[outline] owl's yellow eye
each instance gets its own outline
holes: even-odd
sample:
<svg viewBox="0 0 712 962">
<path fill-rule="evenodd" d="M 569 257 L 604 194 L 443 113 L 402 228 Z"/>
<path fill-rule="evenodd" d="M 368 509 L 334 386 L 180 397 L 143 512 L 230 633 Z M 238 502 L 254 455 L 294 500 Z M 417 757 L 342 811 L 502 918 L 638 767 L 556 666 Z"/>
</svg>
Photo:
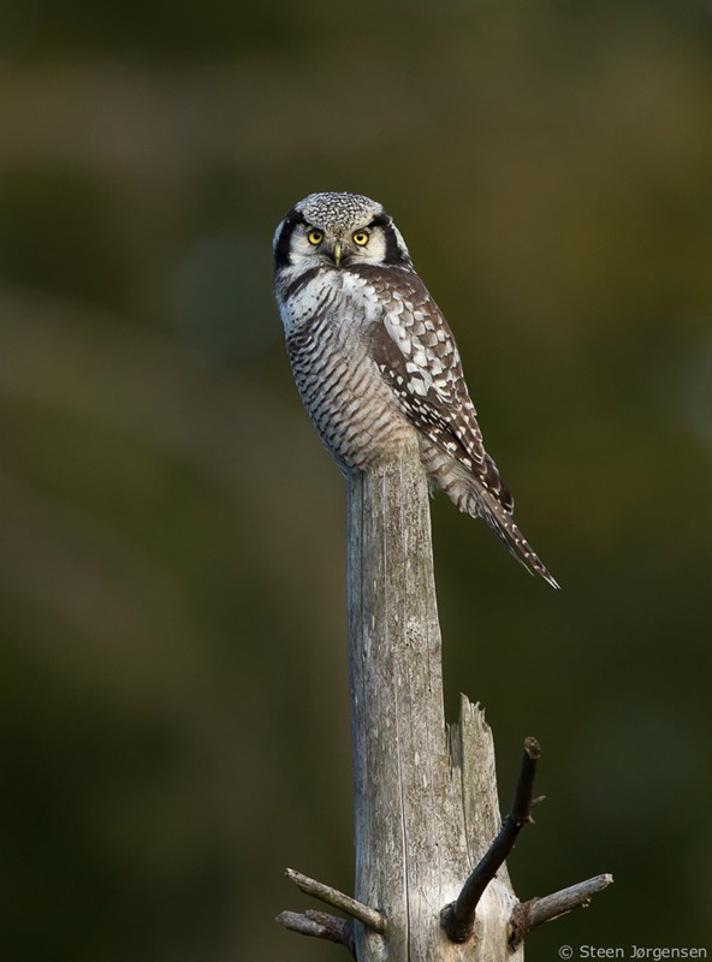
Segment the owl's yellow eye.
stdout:
<svg viewBox="0 0 712 962">
<path fill-rule="evenodd" d="M 355 232 L 352 236 L 354 243 L 358 246 L 364 246 L 368 243 L 369 237 L 369 233 L 365 230 L 360 230 Z"/>
<path fill-rule="evenodd" d="M 316 229 L 312 229 L 307 233 L 307 238 L 310 244 L 317 246 L 323 241 L 324 235 L 323 231 Z"/>
</svg>

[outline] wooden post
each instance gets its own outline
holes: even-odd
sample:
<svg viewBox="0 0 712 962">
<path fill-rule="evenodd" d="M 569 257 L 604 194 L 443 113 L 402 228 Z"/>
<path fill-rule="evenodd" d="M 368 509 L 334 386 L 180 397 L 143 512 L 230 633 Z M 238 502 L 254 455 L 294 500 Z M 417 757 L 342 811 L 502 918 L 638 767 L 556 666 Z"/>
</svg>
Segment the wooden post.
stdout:
<svg viewBox="0 0 712 962">
<path fill-rule="evenodd" d="M 447 729 L 444 718 L 441 645 L 434 580 L 428 494 L 417 442 L 405 444 L 395 459 L 348 478 L 348 610 L 356 860 L 355 900 L 289 869 L 290 878 L 303 890 L 351 915 L 352 923 L 319 913 L 283 913 L 278 920 L 298 932 L 344 942 L 360 962 L 521 962 L 524 937 L 531 928 L 549 918 L 546 900 L 520 904 L 513 892 L 504 861 L 521 827 L 529 821 L 534 775 L 539 752 L 537 741 L 528 738 L 513 806 L 503 822 L 500 816 L 492 735 L 481 710 L 462 696 L 459 721 Z M 568 911 L 611 882 L 610 875 L 588 882 L 579 902 L 569 894 Z"/>
<path fill-rule="evenodd" d="M 462 948 L 449 941 L 440 923 L 440 909 L 457 898 L 460 888 L 498 830 L 500 824 L 491 736 L 480 711 L 463 699 L 460 722 L 448 736 L 444 718 L 441 645 L 434 580 L 427 485 L 416 446 L 403 449 L 401 458 L 349 479 L 348 516 L 348 594 L 356 845 L 356 898 L 381 910 L 389 921 L 385 937 L 356 926 L 358 962 L 432 962 L 465 958 Z M 505 872 L 488 891 L 477 939 L 478 955 L 467 949 L 468 958 L 497 962 L 507 958 L 507 927 L 516 901 Z"/>
</svg>

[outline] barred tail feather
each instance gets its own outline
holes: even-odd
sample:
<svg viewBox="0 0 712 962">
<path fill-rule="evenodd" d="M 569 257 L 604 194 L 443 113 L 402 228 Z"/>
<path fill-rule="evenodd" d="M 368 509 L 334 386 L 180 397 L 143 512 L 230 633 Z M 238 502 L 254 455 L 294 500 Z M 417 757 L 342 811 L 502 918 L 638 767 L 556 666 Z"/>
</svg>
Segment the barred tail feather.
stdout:
<svg viewBox="0 0 712 962">
<path fill-rule="evenodd" d="M 421 441 L 421 452 L 431 488 L 442 490 L 459 510 L 473 517 L 482 518 L 514 557 L 532 574 L 539 574 L 552 588 L 559 589 L 559 585 L 541 561 L 514 522 L 512 515 L 513 501 L 507 487 L 501 479 L 491 458 L 485 462 L 487 469 L 481 480 L 436 444 L 423 437 Z"/>
<path fill-rule="evenodd" d="M 560 586 L 542 562 L 515 523 L 512 517 L 492 494 L 486 491 L 479 491 L 476 497 L 476 509 L 467 513 L 475 513 L 483 519 L 512 555 L 532 574 L 538 574 L 553 588 L 559 590 Z"/>
</svg>

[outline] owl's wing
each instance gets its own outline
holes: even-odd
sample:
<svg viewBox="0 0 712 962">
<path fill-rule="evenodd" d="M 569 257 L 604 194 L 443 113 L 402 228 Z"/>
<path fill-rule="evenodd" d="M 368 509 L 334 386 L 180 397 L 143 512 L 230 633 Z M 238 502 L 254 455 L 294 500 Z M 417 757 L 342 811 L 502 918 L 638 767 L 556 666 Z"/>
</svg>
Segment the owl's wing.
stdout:
<svg viewBox="0 0 712 962">
<path fill-rule="evenodd" d="M 442 313 L 417 275 L 407 272 L 370 269 L 368 278 L 383 305 L 382 324 L 376 326 L 373 337 L 373 356 L 382 374 L 393 390 L 403 411 L 415 426 L 440 448 L 458 460 L 482 487 L 492 495 L 510 516 L 513 510 L 512 494 L 501 478 L 495 462 L 486 452 L 473 403 L 469 395 L 454 337 Z"/>
</svg>

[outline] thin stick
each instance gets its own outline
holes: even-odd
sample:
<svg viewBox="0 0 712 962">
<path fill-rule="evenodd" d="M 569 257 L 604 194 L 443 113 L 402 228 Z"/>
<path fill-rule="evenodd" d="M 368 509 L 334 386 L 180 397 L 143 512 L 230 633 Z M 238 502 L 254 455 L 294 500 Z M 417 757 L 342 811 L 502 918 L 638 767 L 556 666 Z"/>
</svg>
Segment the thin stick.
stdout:
<svg viewBox="0 0 712 962">
<path fill-rule="evenodd" d="M 344 945 L 354 954 L 353 940 L 350 922 L 346 920 L 321 912 L 307 910 L 303 914 L 285 911 L 276 917 L 275 921 L 286 928 L 300 934 L 329 940 Z"/>
<path fill-rule="evenodd" d="M 382 914 L 375 909 L 360 902 L 329 886 L 308 877 L 290 868 L 286 868 L 286 875 L 301 891 L 344 912 L 378 933 L 383 933 L 385 929 L 385 920 Z"/>
<path fill-rule="evenodd" d="M 524 742 L 524 752 L 510 812 L 503 821 L 502 827 L 485 854 L 465 882 L 457 900 L 444 908 L 441 913 L 441 923 L 451 941 L 462 943 L 468 940 L 473 932 L 477 905 L 486 887 L 493 878 L 510 853 L 522 826 L 532 821 L 530 812 L 533 798 L 533 790 L 537 764 L 541 751 L 538 741 L 532 737 L 527 737 Z"/>
<path fill-rule="evenodd" d="M 612 874 L 603 874 L 540 898 L 533 898 L 516 906 L 512 915 L 511 924 L 510 947 L 515 950 L 530 931 L 544 922 L 552 920 L 577 908 L 589 907 L 592 896 L 608 887 L 614 881 Z"/>
</svg>

